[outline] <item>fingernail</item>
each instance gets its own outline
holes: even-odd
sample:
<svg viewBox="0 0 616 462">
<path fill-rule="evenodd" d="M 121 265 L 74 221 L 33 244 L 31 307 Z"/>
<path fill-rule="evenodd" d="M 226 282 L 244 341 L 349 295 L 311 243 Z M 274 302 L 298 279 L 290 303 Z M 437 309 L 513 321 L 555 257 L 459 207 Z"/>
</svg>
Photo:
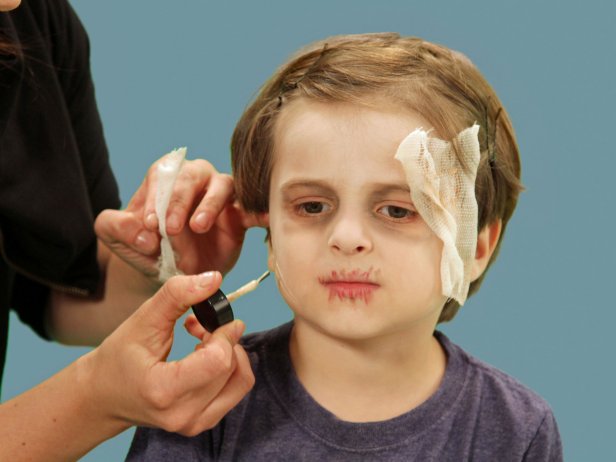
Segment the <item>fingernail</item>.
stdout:
<svg viewBox="0 0 616 462">
<path fill-rule="evenodd" d="M 149 233 L 147 231 L 143 231 L 138 234 L 138 235 L 135 240 L 135 243 L 136 247 L 142 250 L 148 250 L 149 248 L 148 241 L 148 237 Z"/>
<path fill-rule="evenodd" d="M 145 223 L 148 227 L 153 228 L 157 226 L 157 218 L 155 213 L 151 213 L 146 216 Z"/>
<path fill-rule="evenodd" d="M 241 321 L 239 321 L 239 320 L 235 322 L 234 329 L 234 335 L 236 339 L 240 339 L 244 332 L 245 328 L 245 324 Z"/>
<path fill-rule="evenodd" d="M 211 272 L 206 272 L 199 275 L 198 274 L 197 285 L 202 288 L 206 288 L 211 286 L 213 282 L 215 277 L 215 272 L 213 271 L 209 271 Z"/>
<path fill-rule="evenodd" d="M 184 321 L 184 323 L 183 324 L 185 329 L 188 329 L 190 325 L 194 323 L 195 319 L 195 318 L 188 316 Z"/>
<path fill-rule="evenodd" d="M 195 220 L 196 224 L 198 224 L 201 228 L 205 228 L 204 229 L 208 227 L 209 221 L 206 213 L 205 212 L 201 212 L 196 216 Z"/>
<path fill-rule="evenodd" d="M 180 220 L 178 216 L 174 214 L 171 214 L 167 220 L 167 228 L 170 229 L 176 230 L 180 228 L 181 224 L 180 225 Z"/>
</svg>

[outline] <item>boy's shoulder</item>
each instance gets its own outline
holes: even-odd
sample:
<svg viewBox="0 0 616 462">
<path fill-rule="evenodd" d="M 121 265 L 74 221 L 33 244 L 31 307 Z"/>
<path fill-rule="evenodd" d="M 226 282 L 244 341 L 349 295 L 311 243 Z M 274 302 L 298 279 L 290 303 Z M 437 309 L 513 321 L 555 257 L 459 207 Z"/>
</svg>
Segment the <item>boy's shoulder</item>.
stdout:
<svg viewBox="0 0 616 462">
<path fill-rule="evenodd" d="M 544 398 L 512 376 L 501 370 L 473 356 L 451 341 L 443 333 L 435 332 L 436 336 L 447 353 L 449 359 L 447 375 L 455 368 L 457 379 L 463 381 L 459 389 L 459 394 L 455 407 L 461 415 L 472 416 L 476 419 L 468 429 L 480 436 L 481 444 L 488 446 L 499 445 L 506 447 L 517 441 L 524 441 L 530 444 L 529 455 L 536 451 L 545 451 L 553 456 L 562 454 L 561 442 L 556 421 L 550 406 Z"/>
<path fill-rule="evenodd" d="M 294 323 L 292 321 L 268 330 L 260 331 L 247 334 L 241 338 L 240 343 L 243 347 L 250 357 L 266 354 L 273 351 L 280 352 L 280 350 L 287 351 L 290 334 Z"/>
<path fill-rule="evenodd" d="M 445 350 L 450 361 L 454 358 L 460 371 L 464 370 L 468 388 L 466 392 L 471 394 L 480 393 L 484 400 L 492 400 L 494 404 L 498 403 L 520 415 L 543 417 L 551 411 L 549 404 L 537 393 L 509 374 L 486 362 L 470 354 L 453 342 L 444 334 L 437 331 L 435 335 Z"/>
</svg>

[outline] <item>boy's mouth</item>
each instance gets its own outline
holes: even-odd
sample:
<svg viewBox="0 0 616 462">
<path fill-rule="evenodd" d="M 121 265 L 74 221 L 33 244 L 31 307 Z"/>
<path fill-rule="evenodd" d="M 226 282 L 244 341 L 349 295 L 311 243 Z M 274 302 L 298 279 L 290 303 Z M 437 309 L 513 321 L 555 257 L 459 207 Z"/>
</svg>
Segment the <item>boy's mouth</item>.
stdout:
<svg viewBox="0 0 616 462">
<path fill-rule="evenodd" d="M 348 299 L 352 301 L 359 300 L 369 303 L 374 291 L 380 288 L 380 284 L 377 283 L 372 275 L 372 268 L 366 271 L 358 269 L 348 270 L 343 269 L 338 271 L 334 270 L 327 276 L 319 277 L 319 283 L 329 290 L 329 301 L 337 298 L 341 300 Z"/>
</svg>

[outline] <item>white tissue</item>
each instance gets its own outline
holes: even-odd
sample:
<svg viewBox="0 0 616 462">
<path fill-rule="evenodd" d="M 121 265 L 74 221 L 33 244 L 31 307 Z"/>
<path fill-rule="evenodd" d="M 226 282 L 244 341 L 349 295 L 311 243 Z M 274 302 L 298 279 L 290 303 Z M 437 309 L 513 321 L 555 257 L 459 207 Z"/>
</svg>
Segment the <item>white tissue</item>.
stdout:
<svg viewBox="0 0 616 462">
<path fill-rule="evenodd" d="M 171 277 L 182 273 L 177 269 L 174 251 L 166 231 L 166 215 L 174 185 L 186 155 L 186 147 L 175 149 L 165 156 L 164 160 L 160 162 L 157 168 L 157 187 L 156 194 L 155 209 L 159 225 L 159 230 L 161 237 L 161 253 L 158 264 L 159 268 L 159 281 L 164 282 Z"/>
</svg>

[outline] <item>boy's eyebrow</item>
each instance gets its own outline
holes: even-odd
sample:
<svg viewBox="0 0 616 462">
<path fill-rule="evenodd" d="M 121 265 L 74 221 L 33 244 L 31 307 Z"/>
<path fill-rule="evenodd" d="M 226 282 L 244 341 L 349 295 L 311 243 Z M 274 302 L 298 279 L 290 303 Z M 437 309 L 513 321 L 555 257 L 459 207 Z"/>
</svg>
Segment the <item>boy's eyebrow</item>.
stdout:
<svg viewBox="0 0 616 462">
<path fill-rule="evenodd" d="M 281 187 L 281 192 L 284 194 L 292 192 L 294 189 L 309 188 L 321 191 L 325 193 L 334 193 L 334 188 L 327 182 L 322 180 L 310 179 L 294 179 L 284 183 Z M 398 184 L 394 183 L 372 183 L 367 186 L 371 190 L 371 194 L 376 197 L 383 197 L 393 193 L 403 193 L 410 196 L 410 189 L 408 184 L 402 183 Z"/>
<path fill-rule="evenodd" d="M 403 193 L 410 196 L 411 191 L 408 184 L 403 184 L 381 183 L 376 183 L 371 185 L 373 190 L 373 195 L 377 197 L 386 196 L 393 193 Z"/>
<path fill-rule="evenodd" d="M 329 193 L 333 192 L 333 188 L 326 182 L 321 180 L 303 179 L 293 179 L 288 181 L 281 186 L 281 192 L 284 194 L 292 192 L 294 189 L 307 188 L 315 189 L 320 191 Z"/>
</svg>

